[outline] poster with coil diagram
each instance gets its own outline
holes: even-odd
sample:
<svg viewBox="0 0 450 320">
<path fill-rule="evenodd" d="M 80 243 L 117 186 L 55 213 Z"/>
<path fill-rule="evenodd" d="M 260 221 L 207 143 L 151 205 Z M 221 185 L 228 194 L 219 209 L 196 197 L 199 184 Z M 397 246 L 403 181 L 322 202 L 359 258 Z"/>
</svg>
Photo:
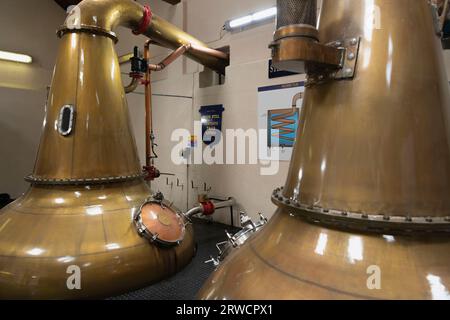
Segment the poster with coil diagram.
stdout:
<svg viewBox="0 0 450 320">
<path fill-rule="evenodd" d="M 260 132 L 267 132 L 266 138 L 260 141 L 259 152 L 259 159 L 264 160 L 273 160 L 290 161 L 294 144 L 297 137 L 297 129 L 299 125 L 301 108 L 302 107 L 304 91 L 304 82 L 295 82 L 288 84 L 264 87 L 258 88 L 258 120 Z"/>
</svg>

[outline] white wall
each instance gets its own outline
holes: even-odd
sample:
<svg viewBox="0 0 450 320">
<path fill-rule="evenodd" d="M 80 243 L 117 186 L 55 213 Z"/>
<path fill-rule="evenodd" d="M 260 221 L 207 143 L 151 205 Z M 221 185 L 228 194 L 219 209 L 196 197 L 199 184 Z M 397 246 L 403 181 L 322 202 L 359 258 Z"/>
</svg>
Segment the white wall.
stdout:
<svg viewBox="0 0 450 320">
<path fill-rule="evenodd" d="M 15 198 L 25 191 L 28 185 L 22 178 L 32 172 L 39 140 L 44 114 L 44 107 L 46 95 L 46 87 L 49 85 L 57 48 L 58 41 L 56 35 L 56 30 L 64 19 L 64 11 L 51 0 L 1 0 L 0 5 L 0 50 L 30 54 L 34 60 L 33 64 L 29 65 L 0 61 L 0 193 L 9 193 Z"/>
</svg>

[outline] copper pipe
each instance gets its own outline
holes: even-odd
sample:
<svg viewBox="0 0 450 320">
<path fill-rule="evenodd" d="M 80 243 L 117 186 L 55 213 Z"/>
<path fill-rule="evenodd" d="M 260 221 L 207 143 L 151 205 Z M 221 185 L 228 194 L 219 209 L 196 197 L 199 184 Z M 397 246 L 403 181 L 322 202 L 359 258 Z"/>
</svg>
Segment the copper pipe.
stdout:
<svg viewBox="0 0 450 320">
<path fill-rule="evenodd" d="M 195 52 L 198 52 L 198 54 L 204 54 L 209 55 L 213 57 L 215 57 L 219 59 L 227 60 L 229 59 L 229 55 L 228 54 L 221 51 L 209 48 L 204 46 L 200 46 L 192 44 L 191 45 L 191 50 Z"/>
<path fill-rule="evenodd" d="M 146 119 L 146 167 L 149 167 L 153 165 L 153 144 L 152 140 L 153 134 L 152 101 L 151 100 L 152 95 L 151 82 L 151 71 L 160 71 L 164 69 L 191 48 L 192 47 L 188 44 L 180 47 L 173 52 L 161 62 L 157 64 L 149 64 L 144 83 L 145 83 L 145 97 Z M 144 58 L 147 62 L 150 59 L 149 46 L 156 43 L 151 40 L 148 40 L 145 45 L 144 50 Z"/>
<path fill-rule="evenodd" d="M 161 71 L 166 68 L 166 67 L 172 63 L 186 52 L 191 49 L 191 45 L 187 44 L 180 47 L 173 52 L 168 56 L 161 62 L 155 65 L 156 64 L 149 64 L 149 69 L 152 71 Z"/>
<path fill-rule="evenodd" d="M 157 64 L 149 64 L 148 71 L 145 76 L 144 82 L 145 90 L 145 125 L 146 147 L 146 167 L 149 167 L 153 165 L 153 147 L 152 143 L 153 131 L 152 105 L 151 72 L 154 71 L 160 71 L 164 69 L 192 47 L 189 45 L 183 45 L 173 52 L 161 62 Z M 132 82 L 127 86 L 125 88 L 125 92 L 128 93 L 133 92 L 139 84 L 139 79 L 133 78 Z M 156 43 L 149 39 L 144 46 L 144 60 L 149 61 L 150 57 L 149 46 Z M 125 63 L 124 58 L 122 63 Z M 128 54 L 123 57 L 129 56 Z"/>
<path fill-rule="evenodd" d="M 68 32 L 88 32 L 110 37 L 117 40 L 116 35 L 113 31 L 116 27 L 121 26 L 137 31 L 144 28 L 143 34 L 152 39 L 159 45 L 175 50 L 180 47 L 186 45 L 192 45 L 193 49 L 186 52 L 187 56 L 199 63 L 223 74 L 225 72 L 225 68 L 229 63 L 229 59 L 228 55 L 219 51 L 211 49 L 205 44 L 192 36 L 186 33 L 167 21 L 156 15 L 152 14 L 150 22 L 147 26 L 142 24 L 146 19 L 146 8 L 137 2 L 130 0 L 84 0 L 77 7 L 80 12 L 80 28 L 73 28 L 66 22 L 59 34 L 61 35 Z"/>
<path fill-rule="evenodd" d="M 137 88 L 139 84 L 139 79 L 137 78 L 132 78 L 132 80 L 129 85 L 128 85 L 124 87 L 125 93 L 130 93 L 134 92 Z"/>
<path fill-rule="evenodd" d="M 145 113 L 146 111 L 145 117 L 146 121 L 145 125 L 146 131 L 146 135 L 145 139 L 146 145 L 146 166 L 149 167 L 153 165 L 152 156 L 152 143 L 151 138 L 153 135 L 153 129 L 152 106 L 152 102 L 151 73 L 150 68 L 145 75 Z M 145 45 L 144 52 L 144 58 L 147 62 L 150 57 L 149 47 L 152 42 L 148 40 Z"/>
<path fill-rule="evenodd" d="M 129 63 L 131 59 L 131 57 L 132 59 L 134 55 L 133 53 L 129 53 L 118 57 L 119 61 L 120 66 L 121 65 L 127 63 Z"/>
<path fill-rule="evenodd" d="M 192 49 L 185 53 L 188 57 L 201 64 L 222 74 L 225 74 L 225 69 L 229 64 L 229 58 L 228 54 L 210 48 L 202 42 L 174 26 L 158 16 L 153 16 L 152 23 L 144 34 L 155 41 L 159 45 L 167 48 L 176 49 L 184 45 L 191 45 Z"/>
<path fill-rule="evenodd" d="M 297 105 L 298 101 L 302 99 L 304 94 L 303 92 L 300 92 L 298 93 L 293 97 L 292 102 L 292 108 L 295 109 L 297 108 Z"/>
</svg>

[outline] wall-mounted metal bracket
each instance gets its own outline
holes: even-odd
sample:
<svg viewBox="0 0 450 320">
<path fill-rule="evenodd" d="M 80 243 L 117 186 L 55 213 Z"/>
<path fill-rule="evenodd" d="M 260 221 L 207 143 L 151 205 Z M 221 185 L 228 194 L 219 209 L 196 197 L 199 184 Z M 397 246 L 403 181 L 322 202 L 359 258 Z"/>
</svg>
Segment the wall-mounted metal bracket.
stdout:
<svg viewBox="0 0 450 320">
<path fill-rule="evenodd" d="M 331 80 L 351 80 L 355 77 L 358 58 L 361 39 L 360 37 L 355 37 L 351 38 L 348 38 L 341 41 L 335 41 L 327 44 L 325 46 L 334 47 L 342 51 L 342 55 L 341 64 L 338 70 L 322 69 L 318 68 L 314 71 L 308 73 L 308 78 L 306 84 L 308 86 L 316 85 L 327 82 Z"/>
<path fill-rule="evenodd" d="M 278 29 L 274 35 L 274 40 L 269 46 L 272 50 L 273 65 L 280 70 L 302 73 L 307 73 L 308 77 L 307 85 L 319 84 L 331 80 L 354 79 L 361 38 L 358 36 L 339 40 L 324 44 L 320 42 L 319 32 L 316 28 L 308 25 L 289 25 Z"/>
<path fill-rule="evenodd" d="M 182 191 L 184 190 L 184 184 L 181 184 L 179 179 L 177 177 L 177 182 L 176 187 L 181 187 Z"/>
<path fill-rule="evenodd" d="M 169 184 L 169 179 L 167 176 L 166 181 L 166 185 L 171 187 L 169 188 L 172 189 L 173 189 L 173 186 L 174 184 L 172 180 Z"/>
</svg>

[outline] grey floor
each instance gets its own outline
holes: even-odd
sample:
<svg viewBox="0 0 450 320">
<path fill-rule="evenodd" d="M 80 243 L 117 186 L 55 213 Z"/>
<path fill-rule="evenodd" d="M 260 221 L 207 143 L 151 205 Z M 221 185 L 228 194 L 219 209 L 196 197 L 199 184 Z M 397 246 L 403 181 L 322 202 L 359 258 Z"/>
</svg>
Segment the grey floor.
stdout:
<svg viewBox="0 0 450 320">
<path fill-rule="evenodd" d="M 151 286 L 115 297 L 109 298 L 115 300 L 192 300 L 196 298 L 196 295 L 204 283 L 215 268 L 212 264 L 206 264 L 205 261 L 210 259 L 210 255 L 217 256 L 216 243 L 226 240 L 225 231 L 235 232 L 238 229 L 233 229 L 232 227 L 220 224 L 208 222 L 204 220 L 197 219 L 194 224 L 195 237 L 198 247 L 196 255 L 190 264 L 184 269 L 173 277 Z"/>
</svg>

